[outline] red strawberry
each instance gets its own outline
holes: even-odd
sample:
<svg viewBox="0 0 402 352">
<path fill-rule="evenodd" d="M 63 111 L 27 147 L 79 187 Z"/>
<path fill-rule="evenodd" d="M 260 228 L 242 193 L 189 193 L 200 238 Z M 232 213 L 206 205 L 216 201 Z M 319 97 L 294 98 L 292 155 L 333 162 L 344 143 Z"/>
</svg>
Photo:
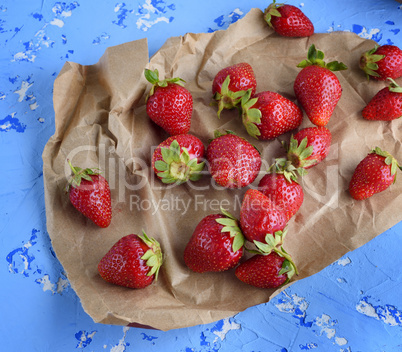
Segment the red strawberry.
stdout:
<svg viewBox="0 0 402 352">
<path fill-rule="evenodd" d="M 184 260 L 186 265 L 192 270 L 199 273 L 208 272 L 218 272 L 227 270 L 234 267 L 241 259 L 243 252 L 244 237 L 238 225 L 238 221 L 229 213 L 223 211 L 223 214 L 216 214 L 208 215 L 200 221 L 186 246 L 184 253 Z"/>
<path fill-rule="evenodd" d="M 255 241 L 264 242 L 267 234 L 274 234 L 277 232 L 281 231 L 285 228 L 287 216 L 285 210 L 278 208 L 269 197 L 266 196 L 261 192 L 255 189 L 249 189 L 245 194 L 241 205 L 240 214 L 240 226 L 246 239 L 252 242 Z"/>
<path fill-rule="evenodd" d="M 191 93 L 187 89 L 182 86 L 184 81 L 179 78 L 167 79 L 160 81 L 158 70 L 152 71 L 146 68 L 145 72 L 145 76 L 148 81 L 153 84 L 146 102 L 146 110 L 148 115 L 158 126 L 162 127 L 165 131 L 171 135 L 185 134 L 190 130 L 193 107 L 193 101 Z"/>
<path fill-rule="evenodd" d="M 358 164 L 354 172 L 349 185 L 349 191 L 352 197 L 357 200 L 362 200 L 370 197 L 375 194 L 383 191 L 395 182 L 397 168 L 402 169 L 398 164 L 395 158 L 391 154 L 376 147 Z"/>
<path fill-rule="evenodd" d="M 203 144 L 199 138 L 189 134 L 182 134 L 184 135 L 171 136 L 157 146 L 152 157 L 152 166 L 155 173 L 163 183 L 175 183 L 180 184 L 189 180 L 194 181 L 199 180 L 201 176 L 201 172 L 205 164 L 202 160 L 203 160 L 205 149 Z"/>
<path fill-rule="evenodd" d="M 117 242 L 112 247 L 100 261 L 98 265 L 98 271 L 101 277 L 108 282 L 121 286 L 132 288 L 144 288 L 150 285 L 153 281 L 157 279 L 159 270 L 162 264 L 162 252 L 159 243 L 154 239 L 148 237 L 144 231 L 142 235 L 131 234 L 123 237 Z"/>
<path fill-rule="evenodd" d="M 323 51 L 316 50 L 314 44 L 308 49 L 308 59 L 301 62 L 298 66 L 303 68 L 296 77 L 294 84 L 294 91 L 297 98 L 312 123 L 318 126 L 325 126 L 328 122 L 342 94 L 342 87 L 337 77 L 332 71 L 344 70 L 348 68 L 342 63 L 334 61 L 327 64 L 323 61 L 324 55 Z"/>
<path fill-rule="evenodd" d="M 289 282 L 295 273 L 295 268 L 294 264 L 284 257 L 275 252 L 272 252 L 268 254 L 256 254 L 238 266 L 235 271 L 235 274 L 237 278 L 247 284 L 260 288 L 276 288 Z"/>
<path fill-rule="evenodd" d="M 254 146 L 244 139 L 234 134 L 230 131 L 226 131 L 229 133 L 223 135 L 218 132 L 214 134 L 216 138 L 212 140 L 207 149 L 206 154 L 206 158 L 208 162 L 209 171 L 216 183 L 221 186 L 229 188 L 239 188 L 244 187 L 253 182 L 258 175 L 261 165 L 261 158 L 259 153 Z"/>
<path fill-rule="evenodd" d="M 389 121 L 400 118 L 402 117 L 402 89 L 393 79 L 389 78 L 390 82 L 391 82 L 389 86 L 382 89 L 374 96 L 363 110 L 362 113 L 363 118 L 370 120 L 376 120 Z"/>
<path fill-rule="evenodd" d="M 299 168 L 308 169 L 318 164 L 328 155 L 330 148 L 332 137 L 331 132 L 325 127 L 309 127 L 301 130 L 291 137 L 289 146 L 284 145 L 287 150 L 287 157 L 294 167 L 298 168 L 298 171 L 303 171 Z"/>
<path fill-rule="evenodd" d="M 85 216 L 93 221 L 97 225 L 103 228 L 110 226 L 112 214 L 111 205 L 111 200 L 110 189 L 107 181 L 104 177 L 100 175 L 98 171 L 91 169 L 82 169 L 78 167 L 73 167 L 68 159 L 68 162 L 74 175 L 71 179 L 67 188 L 69 192 L 69 197 L 72 205 Z"/>
<path fill-rule="evenodd" d="M 257 189 L 273 202 L 277 209 L 284 211 L 286 215 L 286 222 L 298 211 L 304 200 L 304 193 L 301 185 L 297 182 L 295 177 L 286 177 L 284 173 L 273 172 L 265 175 L 260 181 Z"/>
<path fill-rule="evenodd" d="M 253 137 L 262 140 L 272 139 L 289 131 L 298 127 L 301 123 L 303 118 L 303 114 L 300 108 L 293 102 L 279 94 L 274 92 L 266 91 L 255 94 L 250 100 L 251 91 L 248 91 L 243 97 L 241 101 L 242 111 L 242 119 L 248 133 Z"/>
<path fill-rule="evenodd" d="M 360 67 L 366 74 L 367 78 L 371 77 L 378 80 L 385 80 L 388 78 L 396 79 L 397 78 L 402 77 L 402 50 L 396 46 L 392 45 L 385 45 L 381 46 L 375 45 L 374 48 L 362 54 L 360 60 Z"/>
<path fill-rule="evenodd" d="M 282 36 L 291 37 L 307 37 L 314 34 L 314 26 L 308 17 L 298 8 L 292 5 L 278 4 L 273 0 L 273 3 L 266 8 L 264 12 L 264 19 L 275 32 Z"/>
<path fill-rule="evenodd" d="M 241 98 L 249 88 L 251 90 L 253 95 L 255 93 L 257 84 L 254 72 L 251 66 L 247 63 L 242 62 L 225 68 L 219 71 L 214 78 L 212 86 L 212 93 L 215 99 L 218 103 L 218 118 L 223 109 L 231 109 L 235 107 L 239 104 Z"/>
</svg>

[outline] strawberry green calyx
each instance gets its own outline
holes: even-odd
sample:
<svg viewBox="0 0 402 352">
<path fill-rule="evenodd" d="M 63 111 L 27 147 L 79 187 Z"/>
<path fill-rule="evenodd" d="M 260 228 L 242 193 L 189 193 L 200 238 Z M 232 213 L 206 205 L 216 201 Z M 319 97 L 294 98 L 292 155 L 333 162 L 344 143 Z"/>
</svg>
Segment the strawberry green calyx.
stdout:
<svg viewBox="0 0 402 352">
<path fill-rule="evenodd" d="M 214 100 L 213 104 L 217 102 L 218 107 L 218 111 L 217 113 L 219 119 L 220 115 L 223 109 L 231 109 L 238 106 L 241 100 L 242 96 L 247 92 L 242 90 L 234 92 L 229 90 L 230 80 L 230 75 L 228 75 L 223 82 L 221 88 L 220 92 L 216 92 L 214 96 Z"/>
<path fill-rule="evenodd" d="M 397 169 L 399 168 L 402 172 L 402 166 L 399 165 L 397 161 L 391 154 L 386 151 L 384 151 L 378 147 L 376 147 L 370 152 L 373 153 L 374 153 L 385 158 L 384 161 L 386 165 L 391 166 L 391 176 L 396 175 Z M 395 183 L 396 179 L 396 177 L 395 177 L 393 182 Z"/>
<path fill-rule="evenodd" d="M 298 180 L 297 173 L 303 173 L 303 171 L 298 170 L 293 164 L 293 163 L 286 158 L 277 158 L 272 165 L 268 168 L 267 173 L 273 173 L 282 174 L 289 183 L 294 182 L 298 183 Z"/>
<path fill-rule="evenodd" d="M 157 280 L 160 267 L 162 266 L 163 260 L 163 256 L 161 248 L 159 242 L 152 238 L 148 237 L 143 229 L 142 235 L 137 235 L 150 249 L 145 252 L 141 258 L 142 260 L 146 261 L 146 265 L 151 268 L 147 274 L 149 276 L 155 275 L 155 280 Z"/>
<path fill-rule="evenodd" d="M 225 209 L 221 208 L 221 212 L 226 218 L 218 218 L 214 221 L 224 226 L 220 232 L 229 232 L 231 238 L 233 238 L 232 248 L 233 252 L 235 252 L 242 248 L 245 242 L 244 236 L 239 226 L 238 220 L 231 214 L 225 210 Z"/>
<path fill-rule="evenodd" d="M 273 3 L 271 4 L 265 9 L 264 14 L 264 19 L 267 24 L 272 28 L 273 28 L 273 26 L 271 22 L 272 16 L 281 17 L 283 16 L 281 14 L 277 9 L 285 4 L 281 3 L 276 4 L 276 0 L 273 0 Z"/>
<path fill-rule="evenodd" d="M 388 77 L 387 80 L 391 81 L 390 82 L 389 87 L 389 91 L 391 92 L 398 93 L 402 93 L 402 87 L 397 84 L 393 79 Z"/>
<path fill-rule="evenodd" d="M 280 256 L 286 258 L 282 266 L 282 269 L 279 273 L 279 275 L 287 273 L 288 278 L 286 283 L 295 275 L 293 274 L 299 275 L 298 270 L 291 256 L 287 253 L 283 247 L 283 240 L 287 233 L 287 228 L 283 231 L 278 231 L 273 235 L 268 233 L 265 238 L 266 244 L 258 241 L 254 241 L 254 243 L 258 249 L 257 254 L 268 255 L 272 252 L 276 252 Z"/>
<path fill-rule="evenodd" d="M 324 61 L 324 53 L 321 51 L 316 49 L 315 45 L 313 44 L 308 48 L 307 60 L 304 60 L 297 65 L 297 67 L 302 68 L 304 68 L 308 66 L 314 65 L 329 69 L 331 71 L 336 71 L 345 70 L 348 68 L 347 67 L 344 63 L 336 61 L 329 62 L 327 65 Z"/>
<path fill-rule="evenodd" d="M 71 186 L 75 188 L 80 186 L 82 179 L 92 182 L 92 178 L 89 176 L 94 175 L 99 175 L 100 171 L 99 170 L 95 168 L 93 169 L 89 168 L 83 169 L 79 167 L 74 167 L 69 159 L 67 159 L 67 161 L 73 173 L 73 175 L 69 181 L 67 187 L 67 192 L 70 187 Z"/>
<path fill-rule="evenodd" d="M 377 71 L 379 67 L 377 63 L 379 61 L 385 57 L 385 55 L 381 55 L 375 54 L 379 46 L 375 45 L 376 46 L 372 49 L 362 54 L 360 58 L 359 66 L 366 74 L 368 80 L 371 76 L 377 77 L 381 77 L 380 76 Z"/>
<path fill-rule="evenodd" d="M 189 180 L 196 181 L 202 177 L 201 172 L 205 166 L 205 162 L 198 162 L 197 158 L 190 159 L 190 155 L 186 147 L 181 148 L 178 142 L 175 140 L 170 144 L 169 148 L 161 147 L 162 160 L 155 161 L 155 167 L 158 171 L 157 176 L 161 178 L 162 182 L 168 184 L 174 183 L 181 184 Z"/>
<path fill-rule="evenodd" d="M 315 164 L 318 161 L 315 159 L 308 159 L 312 154 L 314 150 L 313 146 L 307 147 L 308 141 L 307 137 L 303 138 L 301 142 L 297 141 L 292 135 L 288 146 L 284 141 L 283 145 L 287 151 L 287 157 L 290 162 L 296 167 L 299 173 L 305 171 L 301 171 L 308 167 Z"/>
<path fill-rule="evenodd" d="M 268 233 L 265 238 L 266 244 L 258 241 L 253 241 L 257 249 L 256 253 L 264 255 L 268 255 L 272 252 L 276 252 L 280 256 L 285 258 L 281 271 L 280 270 L 279 275 L 286 273 L 288 278 L 286 283 L 295 275 L 293 274 L 299 275 L 298 270 L 291 256 L 287 253 L 283 247 L 283 240 L 287 233 L 287 228 L 283 231 L 277 231 L 274 235 Z"/>
<path fill-rule="evenodd" d="M 153 71 L 148 69 L 145 69 L 144 74 L 147 81 L 151 83 L 152 87 L 147 97 L 147 99 L 154 94 L 155 88 L 158 87 L 167 87 L 169 83 L 170 84 L 177 84 L 181 86 L 184 86 L 185 81 L 182 79 L 178 77 L 173 78 L 169 79 L 160 80 L 159 77 L 159 73 L 157 69 Z"/>
<path fill-rule="evenodd" d="M 249 135 L 257 139 L 261 134 L 256 124 L 261 124 L 261 120 L 262 114 L 260 110 L 252 107 L 258 102 L 258 98 L 251 98 L 251 90 L 248 90 L 245 95 L 241 99 L 241 113 L 242 121 Z"/>
</svg>

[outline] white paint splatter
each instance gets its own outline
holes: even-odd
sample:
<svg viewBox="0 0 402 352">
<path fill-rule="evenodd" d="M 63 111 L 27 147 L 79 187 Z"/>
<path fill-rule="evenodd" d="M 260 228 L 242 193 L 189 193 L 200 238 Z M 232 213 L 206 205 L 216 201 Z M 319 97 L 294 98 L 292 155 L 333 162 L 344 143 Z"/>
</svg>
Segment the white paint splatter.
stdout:
<svg viewBox="0 0 402 352">
<path fill-rule="evenodd" d="M 22 87 L 18 90 L 14 91 L 14 93 L 19 95 L 18 102 L 22 102 L 25 97 L 27 91 L 33 84 L 34 83 L 29 83 L 26 81 L 22 81 L 21 86 Z"/>
<path fill-rule="evenodd" d="M 349 257 L 344 257 L 346 258 L 342 258 L 337 261 L 338 266 L 339 265 L 344 266 L 351 264 L 351 261 Z"/>
<path fill-rule="evenodd" d="M 37 102 L 35 102 L 29 105 L 31 111 L 32 110 L 36 110 L 38 107 L 39 106 Z"/>
<path fill-rule="evenodd" d="M 139 6 L 139 12 L 135 14 L 139 16 L 140 16 L 136 23 L 138 29 L 143 30 L 141 31 L 146 31 L 154 25 L 160 22 L 164 22 L 169 23 L 170 19 L 164 16 L 159 16 L 162 12 L 154 6 L 152 4 L 151 0 L 145 0 L 145 3 Z M 152 16 L 156 15 L 160 17 L 157 17 L 153 20 L 151 20 L 151 14 Z"/>
<path fill-rule="evenodd" d="M 379 317 L 375 309 L 372 305 L 368 303 L 363 300 L 362 299 L 356 307 L 356 309 L 358 312 L 370 317 L 372 317 L 378 320 L 379 320 Z"/>
<path fill-rule="evenodd" d="M 348 340 L 344 338 L 340 337 L 335 337 L 335 343 L 340 346 L 344 346 L 345 345 L 348 343 Z"/>
<path fill-rule="evenodd" d="M 69 282 L 67 278 L 64 278 L 60 277 L 56 283 L 52 283 L 48 274 L 47 274 L 40 278 L 34 281 L 37 283 L 43 285 L 42 290 L 43 288 L 43 292 L 49 291 L 53 294 L 62 294 L 63 291 L 69 286 Z"/>
<path fill-rule="evenodd" d="M 92 339 L 96 333 L 96 331 L 94 331 L 91 333 L 85 334 L 87 333 L 82 332 L 80 336 L 80 341 L 76 348 L 85 348 L 87 345 L 89 341 L 89 344 L 92 340 Z"/>
<path fill-rule="evenodd" d="M 117 3 L 114 9 L 114 13 L 115 12 L 121 11 L 119 10 L 124 6 L 123 3 L 119 3 L 118 5 Z"/>
<path fill-rule="evenodd" d="M 331 320 L 330 316 L 326 314 L 322 314 L 321 317 L 317 317 L 315 320 L 315 324 L 319 327 L 321 328 L 320 331 L 320 335 L 324 334 L 325 333 L 328 339 L 331 339 L 335 337 L 336 330 L 331 327 L 335 325 L 335 322 Z"/>
<path fill-rule="evenodd" d="M 371 39 L 380 32 L 380 29 L 376 28 L 370 29 L 370 31 L 367 31 L 367 28 L 363 27 L 362 31 L 360 33 L 356 33 L 359 34 L 357 35 L 365 39 Z"/>
<path fill-rule="evenodd" d="M 56 19 L 54 19 L 49 23 L 52 25 L 59 26 L 57 27 L 61 28 L 63 27 L 65 23 L 60 19 L 54 18 Z"/>
<path fill-rule="evenodd" d="M 123 327 L 123 336 L 119 341 L 119 343 L 111 348 L 110 352 L 124 352 L 126 349 L 126 343 L 125 341 L 126 335 L 130 328 L 128 327 Z"/>
<path fill-rule="evenodd" d="M 241 327 L 241 325 L 233 321 L 231 322 L 228 317 L 223 320 L 223 325 L 221 330 L 219 331 L 214 331 L 213 333 L 218 336 L 214 339 L 214 343 L 216 343 L 219 337 L 222 342 L 224 340 L 228 332 L 232 330 L 239 330 Z"/>
<path fill-rule="evenodd" d="M 72 15 L 72 11 L 70 10 L 68 11 L 63 11 L 61 14 L 62 17 L 70 17 Z"/>
<path fill-rule="evenodd" d="M 2 92 L 0 94 L 0 100 L 5 100 L 6 96 L 6 94 Z"/>
</svg>

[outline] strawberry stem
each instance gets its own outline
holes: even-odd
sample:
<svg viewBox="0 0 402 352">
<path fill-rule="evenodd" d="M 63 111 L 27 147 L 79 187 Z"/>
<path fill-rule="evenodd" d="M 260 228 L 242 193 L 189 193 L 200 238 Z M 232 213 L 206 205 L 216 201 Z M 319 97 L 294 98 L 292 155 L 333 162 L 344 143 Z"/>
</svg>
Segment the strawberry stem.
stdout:
<svg viewBox="0 0 402 352">
<path fill-rule="evenodd" d="M 347 67 L 344 63 L 336 61 L 329 62 L 328 64 L 325 63 L 324 58 L 324 53 L 321 51 L 316 49 L 315 45 L 313 44 L 308 48 L 307 60 L 304 60 L 297 65 L 297 67 L 302 68 L 304 68 L 308 66 L 315 65 L 325 68 L 329 69 L 331 71 L 336 71 L 345 70 L 348 68 Z"/>
<path fill-rule="evenodd" d="M 157 69 L 153 71 L 148 69 L 145 69 L 144 73 L 146 80 L 152 84 L 152 86 L 149 93 L 146 98 L 147 101 L 149 99 L 148 98 L 154 94 L 156 88 L 159 87 L 167 87 L 169 83 L 170 84 L 177 84 L 181 86 L 184 86 L 185 81 L 182 79 L 178 77 L 173 78 L 169 79 L 160 80 L 159 77 L 159 73 Z"/>
</svg>

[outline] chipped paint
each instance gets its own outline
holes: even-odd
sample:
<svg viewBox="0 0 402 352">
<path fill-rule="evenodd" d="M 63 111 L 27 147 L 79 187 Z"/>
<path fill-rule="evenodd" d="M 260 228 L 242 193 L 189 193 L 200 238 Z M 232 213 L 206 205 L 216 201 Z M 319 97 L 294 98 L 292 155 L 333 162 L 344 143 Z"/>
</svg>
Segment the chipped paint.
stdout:
<svg viewBox="0 0 402 352">
<path fill-rule="evenodd" d="M 387 304 L 381 305 L 376 305 L 369 303 L 370 297 L 363 297 L 356 306 L 356 310 L 360 313 L 364 315 L 375 319 L 381 321 L 386 324 L 390 326 L 402 326 L 402 311 L 397 309 L 395 306 Z"/>
<path fill-rule="evenodd" d="M 215 330 L 214 329 L 213 334 L 217 335 L 216 340 L 215 338 L 214 343 L 217 342 L 218 337 L 222 342 L 226 337 L 226 336 L 229 332 L 230 331 L 235 330 L 239 330 L 241 327 L 241 325 L 235 322 L 230 320 L 231 319 L 227 318 L 222 320 L 222 326 L 220 330 Z"/>
<path fill-rule="evenodd" d="M 244 15 L 243 11 L 242 11 L 238 8 L 236 8 L 230 13 L 226 16 L 222 15 L 215 19 L 214 22 L 217 26 L 217 28 L 210 28 L 209 27 L 208 32 L 213 32 L 217 30 L 226 29 L 228 28 L 230 24 L 234 23 Z"/>
<path fill-rule="evenodd" d="M 30 83 L 27 81 L 22 81 L 21 86 L 21 88 L 13 92 L 18 95 L 19 95 L 18 102 L 22 102 L 24 99 L 28 90 L 33 84 L 33 83 L 34 82 Z"/>
<path fill-rule="evenodd" d="M 126 351 L 126 347 L 130 344 L 125 342 L 127 333 L 130 329 L 129 327 L 123 327 L 123 337 L 120 339 L 118 344 L 114 346 L 110 349 L 110 352 L 124 352 Z"/>
<path fill-rule="evenodd" d="M 336 263 L 341 266 L 345 267 L 347 265 L 351 264 L 351 259 L 348 257 L 344 257 L 340 259 L 336 262 Z"/>
</svg>

